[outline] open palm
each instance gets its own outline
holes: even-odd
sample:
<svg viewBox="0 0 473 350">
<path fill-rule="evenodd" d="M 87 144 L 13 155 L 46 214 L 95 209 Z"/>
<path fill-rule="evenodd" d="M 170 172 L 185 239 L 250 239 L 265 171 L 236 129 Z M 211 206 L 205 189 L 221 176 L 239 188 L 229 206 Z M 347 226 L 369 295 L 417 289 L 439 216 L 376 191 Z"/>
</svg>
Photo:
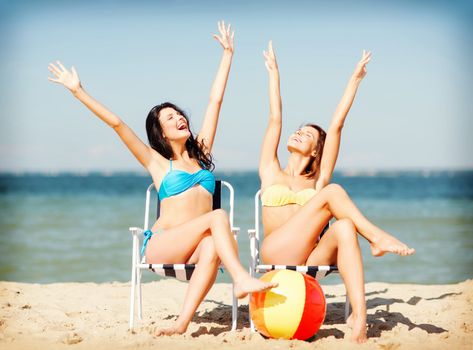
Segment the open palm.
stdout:
<svg viewBox="0 0 473 350">
<path fill-rule="evenodd" d="M 234 31 L 231 30 L 231 26 L 229 23 L 227 27 L 226 27 L 224 21 L 218 22 L 218 27 L 220 34 L 220 36 L 216 34 L 212 35 L 221 45 L 224 49 L 224 50 L 228 50 L 231 52 L 235 51 L 234 50 Z"/>
<path fill-rule="evenodd" d="M 278 68 L 275 54 L 273 49 L 272 42 L 273 41 L 269 41 L 267 51 L 263 51 L 263 53 L 265 60 L 265 65 L 268 70 L 269 71 L 274 70 Z"/>
<path fill-rule="evenodd" d="M 71 68 L 71 72 L 67 70 L 60 61 L 56 61 L 57 67 L 54 63 L 49 64 L 48 69 L 54 76 L 56 78 L 47 77 L 50 81 L 64 85 L 65 87 L 73 92 L 78 90 L 80 86 L 80 80 L 78 75 L 74 67 Z"/>
</svg>

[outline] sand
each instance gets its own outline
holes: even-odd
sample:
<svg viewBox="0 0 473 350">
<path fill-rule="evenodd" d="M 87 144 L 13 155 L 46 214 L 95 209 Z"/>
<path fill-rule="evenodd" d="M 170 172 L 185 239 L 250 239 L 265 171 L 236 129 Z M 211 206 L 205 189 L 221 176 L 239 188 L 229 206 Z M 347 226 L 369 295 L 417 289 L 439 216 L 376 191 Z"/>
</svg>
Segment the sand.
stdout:
<svg viewBox="0 0 473 350">
<path fill-rule="evenodd" d="M 368 312 L 368 342 L 361 346 L 352 344 L 349 340 L 350 331 L 344 322 L 344 285 L 322 285 L 328 302 L 326 319 L 317 336 L 310 341 L 264 339 L 260 334 L 249 331 L 247 299 L 240 301 L 238 329 L 230 332 L 231 316 L 231 286 L 227 284 L 216 284 L 200 306 L 186 334 L 167 337 L 154 337 L 154 329 L 171 325 L 176 318 L 186 290 L 186 284 L 172 279 L 143 284 L 144 307 L 143 320 L 137 322 L 133 332 L 128 329 L 130 286 L 126 283 L 74 283 L 32 284 L 0 281 L 0 349 L 168 349 L 209 349 L 214 348 L 237 349 L 353 349 L 473 349 L 473 279 L 450 285 L 426 285 L 371 283 L 366 284 L 366 296 Z"/>
</svg>

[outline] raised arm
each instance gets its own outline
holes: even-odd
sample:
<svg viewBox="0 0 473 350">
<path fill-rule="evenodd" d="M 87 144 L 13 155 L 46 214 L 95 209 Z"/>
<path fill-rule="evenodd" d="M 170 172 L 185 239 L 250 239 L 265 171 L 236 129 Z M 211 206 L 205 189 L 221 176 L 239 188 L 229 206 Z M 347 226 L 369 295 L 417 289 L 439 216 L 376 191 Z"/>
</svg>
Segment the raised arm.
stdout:
<svg viewBox="0 0 473 350">
<path fill-rule="evenodd" d="M 260 177 L 263 177 L 267 171 L 271 171 L 280 168 L 280 164 L 277 155 L 277 151 L 280 139 L 282 126 L 282 105 L 280 91 L 280 81 L 278 67 L 271 40 L 268 45 L 268 51 L 262 51 L 265 58 L 265 65 L 269 74 L 269 98 L 270 106 L 269 121 L 263 141 L 260 159 L 259 170 Z"/>
<path fill-rule="evenodd" d="M 224 50 L 220 63 L 217 74 L 212 86 L 208 105 L 206 110 L 202 127 L 197 137 L 198 141 L 202 143 L 206 148 L 206 152 L 211 152 L 216 132 L 218 122 L 219 114 L 230 69 L 232 60 L 234 47 L 233 48 L 234 31 L 231 31 L 231 27 L 230 23 L 226 28 L 223 21 L 218 23 L 218 28 L 221 36 L 215 34 L 213 37 L 221 44 Z"/>
<path fill-rule="evenodd" d="M 371 59 L 371 52 L 363 51 L 362 58 L 358 63 L 353 74 L 350 79 L 343 95 L 335 111 L 328 129 L 325 142 L 321 161 L 320 174 L 316 184 L 316 190 L 319 190 L 329 183 L 338 157 L 342 130 L 346 118 L 354 100 L 359 84 L 366 74 L 366 65 Z"/>
<path fill-rule="evenodd" d="M 153 158 L 152 154 L 161 156 L 140 140 L 138 136 L 117 116 L 102 105 L 88 94 L 81 85 L 79 77 L 74 67 L 69 71 L 63 66 L 61 62 L 56 61 L 57 65 L 51 63 L 48 68 L 55 78 L 47 77 L 50 81 L 64 85 L 72 94 L 97 116 L 114 130 L 137 159 L 147 170 Z"/>
</svg>

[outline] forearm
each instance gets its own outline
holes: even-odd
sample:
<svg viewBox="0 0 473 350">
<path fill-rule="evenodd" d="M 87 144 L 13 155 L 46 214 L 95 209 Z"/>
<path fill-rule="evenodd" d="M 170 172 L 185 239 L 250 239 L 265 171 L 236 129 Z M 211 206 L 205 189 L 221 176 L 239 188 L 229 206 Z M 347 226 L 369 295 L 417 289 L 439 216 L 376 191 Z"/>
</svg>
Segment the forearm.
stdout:
<svg viewBox="0 0 473 350">
<path fill-rule="evenodd" d="M 216 77 L 213 83 L 210 94 L 210 100 L 214 102 L 221 103 L 223 100 L 224 93 L 228 79 L 229 74 L 232 60 L 233 54 L 230 50 L 224 50 L 217 73 Z"/>
<path fill-rule="evenodd" d="M 280 82 L 279 71 L 276 69 L 274 69 L 269 71 L 269 90 L 270 112 L 270 118 L 274 121 L 281 122 L 282 118 L 282 104 L 280 90 Z"/>
<path fill-rule="evenodd" d="M 82 87 L 78 87 L 80 88 L 76 90 L 71 93 L 90 110 L 96 115 L 103 121 L 111 127 L 116 128 L 122 124 L 122 120 L 117 116 L 110 111 L 88 94 Z"/>
<path fill-rule="evenodd" d="M 343 127 L 345 120 L 352 105 L 357 91 L 359 86 L 362 79 L 357 77 L 353 75 L 350 79 L 347 85 L 343 95 L 335 111 L 330 127 L 331 128 L 341 129 Z"/>
</svg>

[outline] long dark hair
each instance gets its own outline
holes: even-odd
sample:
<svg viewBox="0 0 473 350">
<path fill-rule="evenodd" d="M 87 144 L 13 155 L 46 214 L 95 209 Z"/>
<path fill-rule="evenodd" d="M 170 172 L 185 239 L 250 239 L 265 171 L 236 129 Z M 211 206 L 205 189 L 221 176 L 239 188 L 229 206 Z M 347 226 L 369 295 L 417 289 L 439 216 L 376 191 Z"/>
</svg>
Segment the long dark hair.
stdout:
<svg viewBox="0 0 473 350">
<path fill-rule="evenodd" d="M 314 158 L 312 156 L 305 170 L 305 175 L 310 178 L 317 178 L 319 174 L 321 161 L 326 137 L 326 132 L 319 126 L 315 124 L 307 124 L 304 126 L 312 127 L 318 131 L 319 135 L 315 149 L 316 154 Z"/>
<path fill-rule="evenodd" d="M 186 119 L 189 129 L 191 135 L 186 141 L 185 145 L 190 157 L 196 159 L 203 168 L 209 170 L 213 171 L 215 167 L 213 161 L 212 154 L 204 152 L 204 145 L 196 140 L 190 128 L 189 118 L 183 110 L 174 104 L 169 102 L 165 102 L 152 108 L 147 117 L 146 122 L 146 129 L 149 143 L 152 148 L 164 157 L 171 160 L 174 156 L 172 148 L 164 137 L 163 132 L 159 118 L 160 111 L 165 108 L 173 108 Z"/>
</svg>

